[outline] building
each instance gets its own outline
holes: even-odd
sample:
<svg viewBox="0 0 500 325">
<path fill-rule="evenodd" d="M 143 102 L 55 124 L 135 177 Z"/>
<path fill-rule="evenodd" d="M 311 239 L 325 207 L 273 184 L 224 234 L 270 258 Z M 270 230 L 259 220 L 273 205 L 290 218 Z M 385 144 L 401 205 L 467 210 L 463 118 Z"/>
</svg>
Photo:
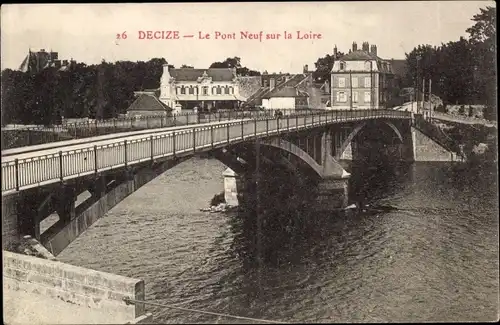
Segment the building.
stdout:
<svg viewBox="0 0 500 325">
<path fill-rule="evenodd" d="M 255 90 L 252 96 L 250 96 L 245 104 L 246 107 L 261 107 L 265 109 L 304 109 L 311 108 L 318 109 L 325 108 L 329 100 L 329 86 L 327 90 L 324 86 L 329 83 L 315 84 L 312 78 L 312 72 L 308 70 L 307 64 L 304 68 L 303 73 L 299 74 L 265 74 L 261 76 L 261 88 Z"/>
<path fill-rule="evenodd" d="M 393 100 L 396 86 L 391 61 L 383 59 L 377 56 L 377 46 L 364 42 L 361 50 L 358 50 L 356 42 L 354 42 L 349 53 L 336 60 L 331 71 L 331 107 L 334 109 L 378 109 L 391 107 Z"/>
<path fill-rule="evenodd" d="M 131 117 L 154 116 L 162 116 L 160 115 L 169 116 L 172 114 L 173 109 L 164 103 L 159 100 L 159 90 L 155 89 L 150 90 L 138 91 L 134 93 L 137 97 L 127 110 L 127 116 Z"/>
<path fill-rule="evenodd" d="M 210 111 L 220 109 L 236 109 L 247 99 L 239 95 L 239 88 L 238 77 L 236 74 L 236 69 L 222 68 L 197 69 L 191 68 L 184 68 L 176 69 L 164 64 L 163 73 L 160 83 L 160 91 L 159 100 L 167 106 L 173 108 L 176 113 L 183 111 L 192 111 L 196 106 L 202 111 Z"/>
<path fill-rule="evenodd" d="M 289 86 L 278 89 L 275 91 L 271 91 L 264 95 L 262 99 L 262 107 L 266 109 L 301 109 L 308 108 L 308 93 L 300 90 L 295 87 Z"/>
<path fill-rule="evenodd" d="M 29 50 L 27 55 L 18 69 L 24 72 L 37 73 L 49 67 L 58 69 L 62 71 L 66 70 L 71 64 L 75 64 L 77 62 L 73 60 L 60 60 L 57 52 L 49 51 L 51 52 L 46 52 L 45 49 L 42 49 L 38 51 L 33 51 Z"/>
</svg>

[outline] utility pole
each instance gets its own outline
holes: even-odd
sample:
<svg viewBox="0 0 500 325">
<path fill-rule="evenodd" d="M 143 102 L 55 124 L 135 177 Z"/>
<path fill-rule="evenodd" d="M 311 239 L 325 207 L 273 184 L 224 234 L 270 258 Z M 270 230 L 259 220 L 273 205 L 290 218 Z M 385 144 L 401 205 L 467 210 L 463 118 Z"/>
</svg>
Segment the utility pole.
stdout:
<svg viewBox="0 0 500 325">
<path fill-rule="evenodd" d="M 422 85 L 422 113 L 425 114 L 425 78 L 421 79 L 423 80 Z"/>
<path fill-rule="evenodd" d="M 352 111 L 353 107 L 353 100 L 352 83 L 352 72 L 350 69 L 349 73 L 349 77 L 350 77 L 349 81 L 350 87 L 350 108 Z"/>
<path fill-rule="evenodd" d="M 420 113 L 420 109 L 419 94 L 419 62 L 421 58 L 421 57 L 417 55 L 416 58 L 416 75 L 415 90 L 416 96 L 415 96 L 417 104 L 417 114 Z"/>
<path fill-rule="evenodd" d="M 429 121 L 432 121 L 432 109 L 433 111 L 431 99 L 432 93 L 431 94 L 432 79 L 429 79 L 429 91 L 428 89 L 429 93 Z"/>
</svg>

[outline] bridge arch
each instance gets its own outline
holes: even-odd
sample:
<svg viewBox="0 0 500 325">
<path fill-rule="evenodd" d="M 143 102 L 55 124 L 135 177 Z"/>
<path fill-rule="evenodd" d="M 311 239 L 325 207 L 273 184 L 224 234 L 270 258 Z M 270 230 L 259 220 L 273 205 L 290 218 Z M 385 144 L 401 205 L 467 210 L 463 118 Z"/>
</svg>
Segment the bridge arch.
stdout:
<svg viewBox="0 0 500 325">
<path fill-rule="evenodd" d="M 335 153 L 335 159 L 338 160 L 355 137 L 367 124 L 367 122 L 363 122 L 359 124 L 350 132 L 350 133 L 347 138 L 343 141 L 339 151 Z M 392 122 L 388 121 L 381 121 L 390 127 L 394 132 L 403 144 L 404 140 L 402 135 L 400 131 Z"/>
<path fill-rule="evenodd" d="M 275 148 L 286 151 L 302 161 L 311 168 L 314 173 L 321 178 L 330 175 L 326 175 L 325 167 L 319 164 L 306 152 L 296 145 L 290 142 L 283 139 L 277 138 L 272 138 L 270 139 L 266 139 L 261 142 L 261 146 L 262 145 Z M 339 170 L 343 170 L 342 166 L 335 160 L 330 158 L 333 161 L 328 161 L 329 163 L 333 162 L 334 168 Z"/>
</svg>

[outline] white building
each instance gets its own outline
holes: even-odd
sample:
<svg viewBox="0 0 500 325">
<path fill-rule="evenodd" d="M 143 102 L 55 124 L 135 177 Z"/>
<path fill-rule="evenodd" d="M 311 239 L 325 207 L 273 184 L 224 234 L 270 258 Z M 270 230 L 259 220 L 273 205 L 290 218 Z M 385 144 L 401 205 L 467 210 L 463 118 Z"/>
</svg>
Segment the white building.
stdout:
<svg viewBox="0 0 500 325">
<path fill-rule="evenodd" d="M 238 77 L 236 74 L 236 69 L 222 68 L 203 69 L 185 68 L 176 69 L 170 68 L 165 64 L 163 67 L 163 73 L 160 83 L 160 94 L 159 99 L 166 105 L 173 108 L 176 113 L 182 110 L 192 110 L 195 106 L 203 111 L 205 110 L 210 111 L 216 109 L 232 109 L 237 108 L 247 99 L 239 95 L 239 88 Z"/>
<path fill-rule="evenodd" d="M 295 87 L 283 87 L 283 88 L 272 91 L 262 97 L 262 106 L 266 109 L 303 109 L 308 107 L 308 94 L 305 92 L 300 90 Z"/>
</svg>

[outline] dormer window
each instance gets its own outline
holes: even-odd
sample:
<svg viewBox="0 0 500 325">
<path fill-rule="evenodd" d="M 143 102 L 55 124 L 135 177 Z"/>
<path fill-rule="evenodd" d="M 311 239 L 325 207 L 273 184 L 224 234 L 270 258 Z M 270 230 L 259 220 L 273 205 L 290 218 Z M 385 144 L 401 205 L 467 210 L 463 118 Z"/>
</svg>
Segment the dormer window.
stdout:
<svg viewBox="0 0 500 325">
<path fill-rule="evenodd" d="M 344 62 L 340 62 L 340 71 L 344 71 L 346 68 L 346 63 Z"/>
</svg>

